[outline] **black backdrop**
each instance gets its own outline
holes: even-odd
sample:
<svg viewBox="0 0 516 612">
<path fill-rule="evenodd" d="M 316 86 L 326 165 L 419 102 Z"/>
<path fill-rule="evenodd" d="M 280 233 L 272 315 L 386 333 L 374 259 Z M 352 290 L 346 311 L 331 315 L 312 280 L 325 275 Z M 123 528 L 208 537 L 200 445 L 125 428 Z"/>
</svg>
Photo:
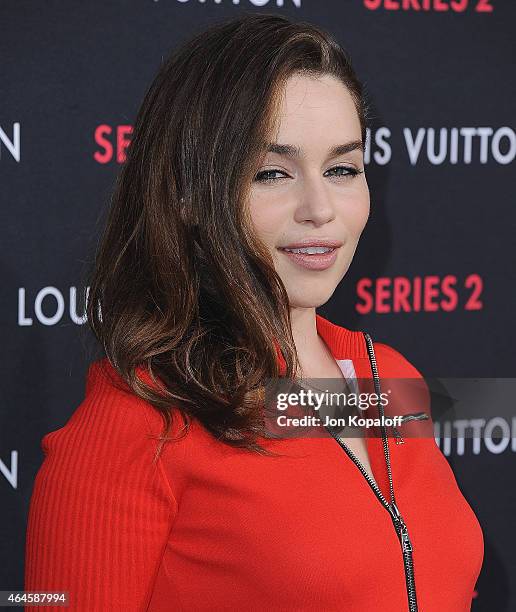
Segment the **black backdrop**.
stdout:
<svg viewBox="0 0 516 612">
<path fill-rule="evenodd" d="M 136 111 L 161 61 L 178 42 L 209 23 L 247 11 L 277 12 L 324 26 L 351 52 L 356 70 L 365 83 L 375 115 L 368 148 L 367 172 L 371 195 L 371 216 L 348 274 L 331 299 L 319 312 L 339 324 L 369 331 L 374 339 L 396 347 L 426 376 L 515 377 L 514 326 L 516 267 L 513 251 L 516 220 L 514 194 L 515 44 L 516 3 L 510 0 L 162 0 L 86 2 L 4 0 L 0 9 L 0 155 L 3 289 L 0 295 L 2 381 L 0 401 L 0 562 L 0 589 L 22 589 L 26 517 L 34 476 L 43 458 L 40 443 L 44 433 L 62 426 L 83 398 L 85 373 L 91 354 L 81 301 L 76 299 L 99 234 L 99 219 L 106 208 Z M 470 439 L 460 455 L 454 443 L 447 456 L 462 490 L 478 516 L 485 536 L 485 557 L 473 610 L 516 610 L 516 560 L 514 468 L 515 443 L 495 454 L 484 445 L 474 454 Z M 404 287 L 410 297 L 401 303 L 396 297 Z"/>
</svg>

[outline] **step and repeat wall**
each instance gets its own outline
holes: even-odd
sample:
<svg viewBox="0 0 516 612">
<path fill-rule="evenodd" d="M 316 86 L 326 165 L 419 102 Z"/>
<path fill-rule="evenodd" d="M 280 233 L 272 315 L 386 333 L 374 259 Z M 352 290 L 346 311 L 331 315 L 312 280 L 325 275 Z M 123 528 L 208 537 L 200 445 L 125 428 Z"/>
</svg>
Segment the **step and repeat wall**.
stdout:
<svg viewBox="0 0 516 612">
<path fill-rule="evenodd" d="M 22 589 L 26 519 L 34 478 L 43 458 L 40 438 L 63 425 L 83 399 L 86 370 L 97 349 L 85 322 L 82 291 L 115 180 L 124 158 L 138 107 L 162 60 L 176 44 L 213 22 L 247 12 L 274 12 L 314 23 L 330 31 L 351 54 L 356 71 L 364 83 L 373 113 L 366 154 L 367 176 L 371 194 L 371 215 L 349 271 L 329 302 L 318 312 L 345 327 L 368 331 L 374 339 L 394 346 L 427 377 L 516 377 L 514 309 L 516 292 L 515 118 L 516 3 L 509 0 L 177 0 L 36 2 L 5 0 L 0 8 L 0 148 L 2 263 L 4 278 L 0 295 L 1 354 L 0 431 L 0 590 Z M 515 466 L 516 418 L 501 423 L 502 439 L 486 426 L 477 441 L 452 439 L 443 450 L 460 487 L 482 525 L 485 541 L 485 558 L 472 603 L 472 610 L 516 610 Z"/>
</svg>

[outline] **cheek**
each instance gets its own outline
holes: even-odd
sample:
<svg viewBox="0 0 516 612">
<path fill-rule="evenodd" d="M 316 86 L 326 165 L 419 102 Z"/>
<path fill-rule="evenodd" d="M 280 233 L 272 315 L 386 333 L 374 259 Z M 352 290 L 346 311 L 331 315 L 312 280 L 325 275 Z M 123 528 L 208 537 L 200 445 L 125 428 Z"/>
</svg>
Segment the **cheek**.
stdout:
<svg viewBox="0 0 516 612">
<path fill-rule="evenodd" d="M 348 230 L 351 235 L 358 239 L 362 232 L 368 220 L 370 212 L 370 204 L 369 191 L 364 192 L 356 195 L 356 197 L 350 198 L 343 202 L 341 207 L 339 207 L 339 215 L 343 224 Z"/>
<path fill-rule="evenodd" d="M 268 245 L 276 245 L 276 238 L 280 235 L 285 219 L 285 213 L 284 208 L 269 198 L 255 195 L 251 197 L 249 204 L 249 214 L 255 230 L 259 238 Z"/>
</svg>

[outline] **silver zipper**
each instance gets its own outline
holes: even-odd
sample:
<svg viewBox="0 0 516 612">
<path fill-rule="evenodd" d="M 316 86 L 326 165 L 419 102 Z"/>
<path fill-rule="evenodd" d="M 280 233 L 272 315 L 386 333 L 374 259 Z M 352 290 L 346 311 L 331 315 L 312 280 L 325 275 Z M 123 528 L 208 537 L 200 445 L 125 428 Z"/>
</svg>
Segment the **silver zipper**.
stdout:
<svg viewBox="0 0 516 612">
<path fill-rule="evenodd" d="M 392 476 L 388 443 L 385 427 L 382 422 L 380 426 L 388 475 L 391 503 L 388 502 L 375 481 L 370 476 L 360 461 L 354 453 L 334 432 L 331 426 L 325 427 L 357 466 L 382 504 L 389 512 L 398 536 L 402 550 L 404 565 L 408 600 L 409 612 L 418 612 L 416 594 L 412 553 L 413 549 L 407 527 L 396 504 Z M 368 333 L 363 332 L 366 341 L 375 387 L 375 392 L 380 395 L 380 384 L 372 339 Z M 384 416 L 383 406 L 379 404 L 380 417 Z"/>
<path fill-rule="evenodd" d="M 409 413 L 402 416 L 401 419 L 402 422 L 406 422 L 412 420 L 424 420 L 429 418 L 427 413 L 423 412 L 419 412 L 417 413 Z"/>
<path fill-rule="evenodd" d="M 401 417 L 402 424 L 409 421 L 414 420 L 421 420 L 428 419 L 428 415 L 424 412 L 420 412 L 416 413 L 409 413 Z M 400 444 L 404 443 L 403 437 L 399 431 L 395 426 L 392 426 L 393 434 L 395 438 L 396 444 Z"/>
</svg>

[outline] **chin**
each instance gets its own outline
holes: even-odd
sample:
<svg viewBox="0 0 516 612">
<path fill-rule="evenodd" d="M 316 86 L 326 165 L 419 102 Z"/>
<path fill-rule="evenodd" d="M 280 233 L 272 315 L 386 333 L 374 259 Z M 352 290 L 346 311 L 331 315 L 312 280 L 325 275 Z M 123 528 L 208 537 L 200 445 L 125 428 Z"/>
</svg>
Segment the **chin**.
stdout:
<svg viewBox="0 0 516 612">
<path fill-rule="evenodd" d="M 312 286 L 310 289 L 304 290 L 300 287 L 293 289 L 287 287 L 287 291 L 289 298 L 289 305 L 292 309 L 293 307 L 302 308 L 316 308 L 323 305 L 330 299 L 334 292 L 336 287 L 332 285 L 331 287 L 323 287 L 317 288 Z"/>
</svg>

